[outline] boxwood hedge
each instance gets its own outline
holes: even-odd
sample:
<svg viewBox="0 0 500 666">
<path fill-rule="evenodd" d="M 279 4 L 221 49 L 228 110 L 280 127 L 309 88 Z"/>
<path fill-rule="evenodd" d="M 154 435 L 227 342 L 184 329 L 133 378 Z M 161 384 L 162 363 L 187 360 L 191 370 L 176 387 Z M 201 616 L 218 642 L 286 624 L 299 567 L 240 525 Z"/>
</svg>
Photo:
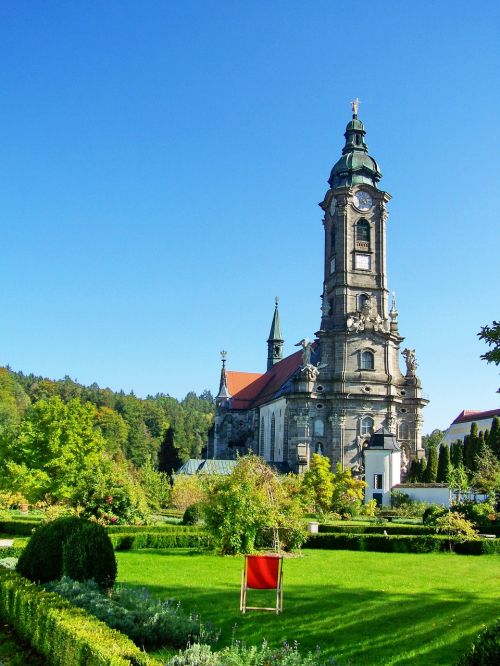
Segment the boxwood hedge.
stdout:
<svg viewBox="0 0 500 666">
<path fill-rule="evenodd" d="M 46 591 L 14 572 L 0 568 L 0 615 L 5 622 L 12 626 L 20 637 L 27 641 L 39 652 L 45 656 L 50 666 L 138 666 L 160 666 L 159 662 L 147 656 L 127 637 L 74 606 L 58 595 Z"/>
<path fill-rule="evenodd" d="M 422 535 L 393 535 L 363 534 L 345 534 L 324 533 L 310 535 L 302 548 L 365 551 L 392 552 L 421 553 L 444 551 L 449 550 L 449 538 L 445 535 L 426 534 Z M 500 542 L 492 539 L 482 539 L 480 540 L 452 544 L 453 549 L 459 554 L 500 554 Z"/>
</svg>

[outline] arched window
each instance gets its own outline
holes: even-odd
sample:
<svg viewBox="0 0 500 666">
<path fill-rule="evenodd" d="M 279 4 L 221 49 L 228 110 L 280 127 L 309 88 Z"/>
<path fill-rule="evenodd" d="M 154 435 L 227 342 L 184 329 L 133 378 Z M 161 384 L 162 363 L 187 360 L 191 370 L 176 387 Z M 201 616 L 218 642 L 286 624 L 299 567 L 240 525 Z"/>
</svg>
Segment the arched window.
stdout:
<svg viewBox="0 0 500 666">
<path fill-rule="evenodd" d="M 399 425 L 399 439 L 401 440 L 405 440 L 409 439 L 409 431 L 408 424 L 405 422 L 401 422 Z"/>
<path fill-rule="evenodd" d="M 364 219 L 360 219 L 356 224 L 356 241 L 360 242 L 364 242 L 370 244 L 370 225 L 368 221 Z"/>
<path fill-rule="evenodd" d="M 259 442 L 259 454 L 262 458 L 264 455 L 264 419 L 262 416 L 261 421 L 260 433 Z"/>
<path fill-rule="evenodd" d="M 367 294 L 363 293 L 358 296 L 358 311 L 362 311 L 363 307 L 368 300 L 369 298 Z"/>
<path fill-rule="evenodd" d="M 320 437 L 324 436 L 324 423 L 322 419 L 316 419 L 314 422 L 314 435 Z"/>
<path fill-rule="evenodd" d="M 373 370 L 374 368 L 374 356 L 373 352 L 369 351 L 364 351 L 361 355 L 361 369 L 366 370 Z"/>
<path fill-rule="evenodd" d="M 276 434 L 275 416 L 273 412 L 271 420 L 270 444 L 270 461 L 274 461 L 275 457 L 275 432 Z"/>
<path fill-rule="evenodd" d="M 371 435 L 373 431 L 374 424 L 374 420 L 370 417 L 364 417 L 361 422 L 360 433 L 362 435 Z"/>
</svg>

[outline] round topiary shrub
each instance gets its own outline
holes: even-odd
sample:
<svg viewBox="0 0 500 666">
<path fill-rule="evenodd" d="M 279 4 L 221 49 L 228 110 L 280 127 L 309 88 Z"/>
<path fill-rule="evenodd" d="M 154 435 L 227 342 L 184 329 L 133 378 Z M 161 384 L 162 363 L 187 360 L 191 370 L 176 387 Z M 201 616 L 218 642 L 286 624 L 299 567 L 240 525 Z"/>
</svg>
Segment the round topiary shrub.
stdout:
<svg viewBox="0 0 500 666">
<path fill-rule="evenodd" d="M 87 580 L 93 578 L 103 588 L 111 587 L 116 577 L 116 562 L 111 542 L 104 528 L 87 520 L 75 517 L 66 517 L 41 525 L 36 529 L 20 557 L 16 568 L 17 572 L 36 583 L 43 583 L 59 579 L 65 574 L 76 580 Z"/>
<path fill-rule="evenodd" d="M 64 517 L 42 525 L 36 528 L 19 559 L 16 569 L 21 575 L 36 583 L 43 583 L 58 579 L 62 576 L 63 560 L 62 550 L 63 544 L 70 534 L 79 528 L 83 521 L 76 517 Z"/>
<path fill-rule="evenodd" d="M 199 523 L 201 518 L 201 514 L 199 504 L 193 504 L 187 507 L 183 515 L 182 523 L 185 525 L 195 525 Z"/>
<path fill-rule="evenodd" d="M 82 521 L 82 525 L 68 536 L 63 545 L 63 574 L 74 580 L 84 581 L 93 579 L 101 589 L 108 589 L 113 587 L 117 572 L 117 566 L 112 543 L 104 527 L 93 522 Z"/>
</svg>

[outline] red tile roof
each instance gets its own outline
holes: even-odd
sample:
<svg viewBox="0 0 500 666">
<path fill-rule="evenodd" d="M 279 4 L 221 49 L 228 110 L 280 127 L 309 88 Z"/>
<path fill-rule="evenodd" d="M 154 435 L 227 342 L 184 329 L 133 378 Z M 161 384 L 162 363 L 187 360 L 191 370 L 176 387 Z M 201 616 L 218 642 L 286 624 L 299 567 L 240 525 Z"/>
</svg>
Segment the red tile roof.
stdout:
<svg viewBox="0 0 500 666">
<path fill-rule="evenodd" d="M 452 424 L 458 423 L 469 422 L 491 418 L 495 416 L 500 416 L 500 408 L 496 409 L 485 411 L 463 410 L 455 419 Z"/>
<path fill-rule="evenodd" d="M 301 365 L 302 357 L 301 349 L 273 366 L 269 371 L 264 374 L 231 371 L 227 371 L 228 387 L 232 396 L 231 409 L 247 409 L 255 407 L 272 399 L 275 395 L 291 377 Z"/>
</svg>

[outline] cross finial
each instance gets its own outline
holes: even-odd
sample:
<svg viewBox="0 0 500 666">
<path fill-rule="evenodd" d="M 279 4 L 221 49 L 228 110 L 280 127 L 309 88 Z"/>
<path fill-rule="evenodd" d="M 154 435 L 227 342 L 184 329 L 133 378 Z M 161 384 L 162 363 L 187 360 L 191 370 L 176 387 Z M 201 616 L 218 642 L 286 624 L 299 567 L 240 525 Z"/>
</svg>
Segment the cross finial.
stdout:
<svg viewBox="0 0 500 666">
<path fill-rule="evenodd" d="M 223 350 L 220 353 L 222 361 L 225 362 L 226 360 L 227 355 L 227 351 Z"/>
<path fill-rule="evenodd" d="M 353 117 L 357 117 L 358 113 L 358 109 L 360 102 L 359 98 L 357 96 L 351 103 L 353 113 Z"/>
<path fill-rule="evenodd" d="M 279 298 L 277 295 L 275 298 L 275 306 L 277 309 L 279 302 Z"/>
</svg>

